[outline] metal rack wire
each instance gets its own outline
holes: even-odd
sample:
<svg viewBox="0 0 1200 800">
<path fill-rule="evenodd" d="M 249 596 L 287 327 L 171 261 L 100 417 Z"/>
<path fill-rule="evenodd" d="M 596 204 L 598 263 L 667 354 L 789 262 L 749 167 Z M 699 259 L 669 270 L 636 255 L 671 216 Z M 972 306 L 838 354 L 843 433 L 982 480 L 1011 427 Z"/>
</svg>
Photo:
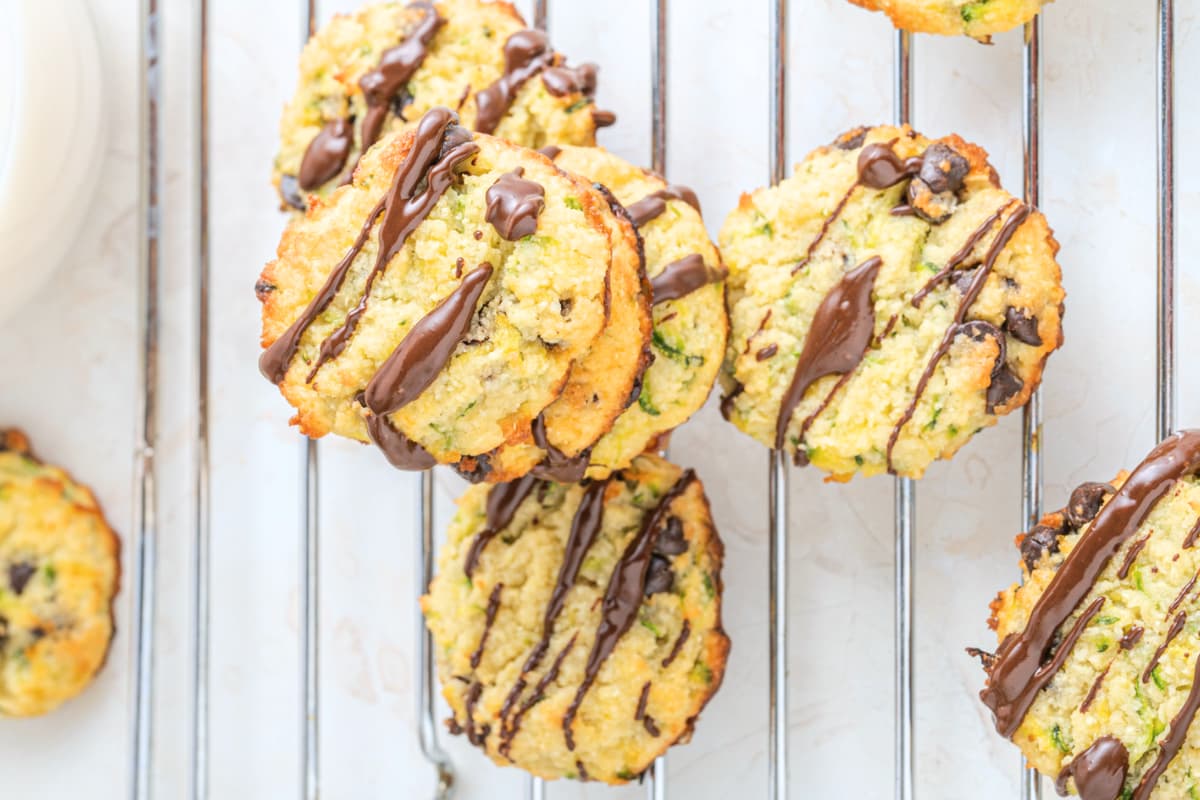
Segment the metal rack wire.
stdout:
<svg viewBox="0 0 1200 800">
<path fill-rule="evenodd" d="M 158 0 L 141 0 L 140 130 L 142 139 L 139 184 L 140 249 L 139 254 L 139 359 L 134 462 L 133 620 L 134 660 L 130 796 L 135 800 L 152 798 L 157 532 L 156 473 L 160 247 L 162 190 L 159 49 L 162 31 Z M 194 271 L 196 358 L 195 476 L 192 715 L 190 795 L 195 800 L 207 800 L 209 793 L 210 504 L 208 447 L 209 337 L 209 9 L 206 0 L 197 3 L 198 75 L 196 167 L 197 258 Z M 1174 0 L 1157 0 L 1157 352 L 1156 435 L 1161 440 L 1174 429 L 1176 413 L 1176 295 L 1174 119 Z M 787 599 L 788 469 L 784 453 L 772 451 L 768 460 L 769 588 L 768 790 L 771 800 L 784 800 L 788 795 L 787 710 Z M 301 530 L 301 795 L 308 800 L 319 797 L 318 448 L 315 441 L 303 440 L 301 450 L 303 512 Z M 895 493 L 895 605 L 896 665 L 895 798 L 914 798 L 913 651 L 913 554 L 915 502 L 912 481 L 897 479 Z M 1024 197 L 1035 206 L 1040 198 L 1041 19 L 1026 25 L 1023 58 L 1023 105 Z M 769 177 L 774 184 L 784 177 L 786 161 L 788 0 L 770 0 L 771 59 Z M 437 771 L 435 798 L 451 797 L 455 771 L 437 741 L 434 713 L 433 669 L 429 634 L 418 619 L 416 700 L 420 749 Z M 651 165 L 661 173 L 666 166 L 667 82 L 667 0 L 653 0 L 651 48 L 652 104 Z M 1040 517 L 1042 488 L 1041 391 L 1034 393 L 1022 416 L 1021 525 L 1027 529 Z M 431 578 L 434 510 L 432 473 L 424 472 L 417 483 L 420 536 L 415 543 L 420 578 L 414 590 L 419 596 Z M 898 32 L 894 57 L 894 112 L 897 123 L 909 122 L 911 109 L 912 43 L 910 35 Z M 647 774 L 647 797 L 665 800 L 667 793 L 666 759 L 659 759 Z M 1043 793 L 1036 773 L 1022 765 L 1021 800 L 1040 799 Z M 301 0 L 304 40 L 316 29 L 316 0 Z M 546 28 L 548 0 L 535 0 L 535 25 Z M 531 779 L 526 792 L 531 800 L 545 798 L 545 784 Z"/>
</svg>

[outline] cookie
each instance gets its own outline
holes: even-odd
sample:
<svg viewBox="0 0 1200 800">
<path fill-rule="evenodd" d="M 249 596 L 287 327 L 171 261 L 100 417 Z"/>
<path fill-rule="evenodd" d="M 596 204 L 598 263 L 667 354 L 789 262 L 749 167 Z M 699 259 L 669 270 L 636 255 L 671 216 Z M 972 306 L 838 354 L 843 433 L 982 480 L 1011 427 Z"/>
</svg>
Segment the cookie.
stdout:
<svg viewBox="0 0 1200 800">
<path fill-rule="evenodd" d="M 1193 725 L 1200 702 L 1200 565 L 1200 430 L 1175 433 L 1156 448 L 1131 474 L 1122 473 L 1110 483 L 1086 483 L 1073 490 L 1066 508 L 1046 515 L 1032 531 L 1019 537 L 1024 581 L 998 594 L 989 621 L 1000 641 L 998 652 L 968 651 L 982 658 L 988 679 L 980 697 L 993 713 L 997 730 L 1017 744 L 1035 768 L 1057 781 L 1061 794 L 1070 790 L 1088 800 L 1191 798 L 1200 792 L 1200 726 Z"/>
<path fill-rule="evenodd" d="M 119 540 L 105 520 L 92 493 L 60 469 L 43 464 L 30 454 L 26 438 L 15 430 L 0 430 L 0 716 L 22 717 L 46 714 L 81 692 L 104 664 L 114 631 L 112 603 L 119 586 Z"/>
<path fill-rule="evenodd" d="M 334 18 L 311 38 L 301 56 L 298 89 L 282 115 L 280 151 L 275 160 L 273 181 L 285 205 L 303 211 L 309 195 L 325 196 L 349 179 L 363 152 L 386 134 L 410 129 L 431 108 L 442 106 L 458 110 L 464 126 L 534 148 L 553 142 L 593 144 L 596 129 L 614 122 L 612 113 L 596 109 L 593 102 L 597 69 L 593 63 L 568 68 L 563 57 L 551 49 L 543 32 L 527 29 L 524 20 L 509 3 L 480 0 L 446 0 L 436 3 L 379 3 Z"/>
<path fill-rule="evenodd" d="M 1056 243 L 1042 214 L 1003 191 L 984 151 L 954 135 L 933 141 L 909 129 L 884 126 L 853 130 L 808 155 L 781 184 L 743 195 L 721 230 L 720 244 L 730 275 L 731 336 L 723 370 L 723 410 L 730 421 L 766 445 L 786 449 L 798 464 L 813 464 L 839 480 L 885 472 L 916 478 L 937 458 L 949 458 L 979 430 L 1024 404 L 1039 382 L 1047 356 L 1061 344 L 1062 290 Z"/>
<path fill-rule="evenodd" d="M 443 693 L 454 715 L 448 722 L 451 732 L 464 734 L 498 764 L 514 764 L 545 779 L 565 778 L 620 783 L 635 778 L 672 744 L 689 739 L 697 716 L 721 682 L 730 645 L 720 620 L 722 545 L 713 528 L 705 495 L 695 475 L 655 456 L 641 456 L 631 466 L 604 479 L 576 484 L 557 484 L 528 476 L 515 483 L 471 486 L 462 498 L 439 559 L 439 571 L 421 602 L 433 637 Z"/>
<path fill-rule="evenodd" d="M 708 237 L 695 193 L 683 186 L 667 184 L 659 175 L 636 167 L 601 148 L 561 146 L 549 151 L 557 166 L 606 185 L 627 208 L 643 239 L 653 302 L 652 361 L 645 372 L 635 400 L 591 451 L 588 477 L 598 478 L 629 465 L 634 457 L 651 447 L 659 437 L 682 424 L 704 404 L 716 379 L 727 340 L 728 324 L 724 302 L 724 266 L 719 253 Z"/>
<path fill-rule="evenodd" d="M 263 371 L 298 411 L 295 420 L 304 434 L 316 437 L 331 432 L 380 445 L 394 466 L 420 468 L 488 453 L 506 443 L 525 441 L 542 411 L 560 396 L 570 373 L 609 324 L 613 213 L 601 192 L 555 168 L 544 156 L 491 136 L 466 131 L 447 108 L 428 111 L 415 131 L 395 135 L 367 153 L 352 182 L 289 223 L 275 261 L 267 265 L 256 288 L 263 305 Z M 637 364 L 622 365 L 633 376 Z"/>
<path fill-rule="evenodd" d="M 913 32 L 947 35 L 966 35 L 984 42 L 990 41 L 991 34 L 1000 33 L 1022 25 L 1034 18 L 1045 4 L 1053 0 L 849 0 L 854 4 L 869 10 L 885 12 L 896 27 Z"/>
</svg>

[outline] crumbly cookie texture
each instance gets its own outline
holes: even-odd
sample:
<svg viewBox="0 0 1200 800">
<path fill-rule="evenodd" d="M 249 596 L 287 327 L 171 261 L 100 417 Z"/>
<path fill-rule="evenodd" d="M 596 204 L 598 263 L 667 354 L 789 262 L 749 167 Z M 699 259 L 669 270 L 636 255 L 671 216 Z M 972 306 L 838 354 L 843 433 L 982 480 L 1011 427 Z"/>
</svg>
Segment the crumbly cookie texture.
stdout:
<svg viewBox="0 0 1200 800">
<path fill-rule="evenodd" d="M 602 194 L 556 168 L 543 155 L 455 125 L 451 111 L 436 109 L 426 114 L 417 130 L 393 136 L 367 153 L 350 184 L 291 221 L 279 245 L 277 259 L 266 266 L 255 290 L 263 302 L 263 371 L 298 411 L 294 421 L 309 437 L 333 433 L 382 445 L 390 460 L 397 449 L 421 452 L 416 468 L 489 452 L 507 442 L 525 440 L 536 417 L 558 397 L 574 363 L 585 354 L 607 325 L 612 212 Z"/>
<path fill-rule="evenodd" d="M 114 630 L 111 604 L 119 585 L 119 540 L 105 520 L 90 490 L 74 482 L 63 470 L 43 464 L 30 455 L 27 438 L 15 430 L 0 430 L 0 716 L 22 717 L 46 714 L 84 690 L 104 663 Z"/>
<path fill-rule="evenodd" d="M 555 149 L 554 160 L 559 167 L 605 185 L 627 207 L 635 210 L 645 248 L 647 273 L 651 281 L 663 279 L 664 271 L 676 269 L 682 261 L 698 255 L 708 272 L 702 285 L 678 297 L 654 300 L 651 345 L 652 362 L 646 370 L 636 399 L 592 450 L 588 476 L 597 478 L 628 465 L 635 456 L 651 447 L 658 437 L 686 421 L 706 401 L 717 375 L 729 332 L 724 302 L 723 264 L 719 252 L 709 239 L 693 194 L 683 187 L 671 187 L 658 175 L 634 166 L 603 149 L 565 146 Z M 661 191 L 667 193 L 656 207 L 652 197 Z"/>
<path fill-rule="evenodd" d="M 970 650 L 982 659 L 989 678 L 981 696 L 994 712 L 998 730 L 1015 742 L 1035 768 L 1087 800 L 1191 798 L 1200 793 L 1200 727 L 1192 724 L 1200 696 L 1200 584 L 1200 548 L 1194 546 L 1200 533 L 1200 431 L 1185 431 L 1166 440 L 1132 474 L 1123 472 L 1109 483 L 1085 483 L 1074 491 L 1066 508 L 1045 515 L 1033 530 L 1016 538 L 1022 554 L 1022 581 L 997 595 L 989 622 L 1002 644 L 996 654 Z"/>
<path fill-rule="evenodd" d="M 435 643 L 439 674 L 453 717 L 447 722 L 452 732 L 464 734 L 498 764 L 514 764 L 538 776 L 621 783 L 634 779 L 672 744 L 688 740 L 699 712 L 721 683 L 729 647 L 720 619 L 722 546 L 712 525 L 706 498 L 693 474 L 654 456 L 645 456 L 606 479 L 578 484 L 556 484 L 527 477 L 518 483 L 470 487 L 461 500 L 439 560 L 439 572 L 422 604 Z"/>
<path fill-rule="evenodd" d="M 298 89 L 282 112 L 280 150 L 274 163 L 273 180 L 284 204 L 303 211 L 309 195 L 326 196 L 346 179 L 363 149 L 365 127 L 375 127 L 381 135 L 410 129 L 426 110 L 442 105 L 458 111 L 465 126 L 534 148 L 553 142 L 593 144 L 598 124 L 611 124 L 611 114 L 594 109 L 595 66 L 567 67 L 562 56 L 551 51 L 540 33 L 528 31 L 524 20 L 509 3 L 483 0 L 444 0 L 435 4 L 386 2 L 368 5 L 353 14 L 336 16 L 312 37 L 301 54 Z M 478 97 L 486 90 L 489 110 L 481 122 Z"/>
<path fill-rule="evenodd" d="M 953 135 L 933 141 L 907 128 L 885 126 L 852 130 L 808 155 L 782 183 L 744 195 L 720 231 L 721 250 L 729 269 L 731 334 L 722 375 L 725 417 L 764 444 L 785 448 L 801 464 L 811 463 L 839 480 L 885 472 L 917 478 L 935 458 L 950 458 L 976 432 L 1024 404 L 1040 380 L 1046 357 L 1061 344 L 1062 286 L 1056 243 L 1043 215 L 1004 192 L 983 150 Z"/>
<path fill-rule="evenodd" d="M 949 35 L 965 35 L 987 42 L 992 34 L 1004 32 L 1030 21 L 1037 15 L 1043 6 L 1053 0 L 849 0 L 854 4 L 869 10 L 885 12 L 896 27 L 913 32 Z"/>
</svg>

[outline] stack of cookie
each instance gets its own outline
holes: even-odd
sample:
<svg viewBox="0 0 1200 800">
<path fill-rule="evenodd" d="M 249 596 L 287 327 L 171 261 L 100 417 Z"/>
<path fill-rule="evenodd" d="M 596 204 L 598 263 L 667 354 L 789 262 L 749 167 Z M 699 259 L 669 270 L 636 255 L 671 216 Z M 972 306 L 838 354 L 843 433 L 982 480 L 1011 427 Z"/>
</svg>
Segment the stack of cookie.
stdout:
<svg viewBox="0 0 1200 800">
<path fill-rule="evenodd" d="M 453 719 L 448 724 L 499 762 L 516 764 L 540 776 L 621 783 L 636 777 L 666 748 L 689 737 L 697 715 L 721 682 L 729 642 L 720 625 L 721 549 L 697 476 L 648 453 L 708 399 L 726 349 L 725 268 L 706 231 L 695 193 L 594 146 L 594 131 L 614 118 L 594 109 L 595 66 L 570 67 L 508 5 L 478 0 L 450 2 L 376 5 L 334 20 L 305 47 L 298 93 L 285 111 L 275 182 L 292 215 L 277 252 L 255 287 L 263 306 L 261 371 L 296 409 L 295 423 L 309 437 L 332 433 L 375 444 L 394 467 L 419 470 L 443 463 L 476 484 L 462 499 L 425 606 Z"/>
</svg>

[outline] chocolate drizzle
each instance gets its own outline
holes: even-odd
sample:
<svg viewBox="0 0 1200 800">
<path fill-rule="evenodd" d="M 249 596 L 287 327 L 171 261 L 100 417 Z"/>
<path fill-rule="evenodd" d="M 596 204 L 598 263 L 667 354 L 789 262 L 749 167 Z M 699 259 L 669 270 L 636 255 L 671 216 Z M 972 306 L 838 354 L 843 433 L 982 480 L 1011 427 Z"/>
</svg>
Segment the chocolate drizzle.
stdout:
<svg viewBox="0 0 1200 800">
<path fill-rule="evenodd" d="M 633 623 L 643 600 L 643 592 L 651 558 L 659 531 L 672 503 L 688 488 L 696 477 L 689 468 L 681 477 L 662 497 L 657 505 L 645 518 L 640 529 L 621 556 L 610 578 L 603 600 L 600 625 L 586 664 L 583 680 L 565 714 L 562 723 L 566 745 L 570 751 L 576 749 L 571 727 L 582 702 L 594 682 L 603 664 Z"/>
<path fill-rule="evenodd" d="M 982 264 L 975 272 L 956 311 L 953 324 L 949 326 L 941 342 L 930 359 L 915 388 L 912 400 L 891 432 L 886 450 L 887 467 L 892 471 L 892 454 L 901 431 L 911 419 L 928 383 L 941 360 L 949 350 L 956 336 L 960 333 L 967 313 L 982 289 L 995 264 L 996 259 L 1018 229 L 1031 213 L 1030 206 L 1020 204 L 1003 224 L 990 245 Z M 989 397 L 989 404 L 996 405 L 990 401 L 996 398 Z"/>
<path fill-rule="evenodd" d="M 557 679 L 563 662 L 574 646 L 578 636 L 576 632 L 556 657 L 547 671 L 535 685 L 531 694 L 522 704 L 507 727 L 502 727 L 499 752 L 507 758 L 511 750 L 512 742 L 519 731 L 521 723 L 524 717 L 531 708 L 543 699 L 546 688 Z M 507 715 L 506 709 L 512 709 L 506 698 L 505 708 L 501 712 L 501 720 L 505 719 Z M 583 779 L 587 779 L 581 763 L 577 762 Z"/>
<path fill-rule="evenodd" d="M 660 736 L 660 731 L 652 717 L 646 713 L 646 709 L 649 697 L 649 693 L 651 686 L 651 682 L 647 681 L 642 688 L 635 711 L 634 720 L 642 722 L 644 727 L 649 734 L 654 737 Z"/>
<path fill-rule="evenodd" d="M 310 382 L 324 363 L 339 356 L 351 339 L 359 321 L 365 313 L 373 285 L 410 236 L 429 214 L 452 183 L 457 180 L 456 167 L 477 152 L 478 148 L 466 130 L 455 125 L 456 116 L 446 108 L 435 108 L 422 117 L 412 142 L 410 152 L 398 168 L 384 203 L 384 210 L 378 229 L 378 253 L 374 264 L 366 279 L 363 291 L 357 304 L 347 315 L 342 325 L 334 331 L 321 343 L 319 355 L 308 376 Z"/>
<path fill-rule="evenodd" d="M 690 635 L 690 622 L 685 619 L 680 632 L 673 645 L 671 650 L 661 663 L 663 668 L 667 668 L 677 657 Z"/>
<path fill-rule="evenodd" d="M 486 191 L 486 219 L 505 240 L 515 241 L 536 232 L 538 217 L 545 208 L 544 189 L 540 184 L 523 178 L 524 168 L 519 166 L 512 171 L 504 174 Z"/>
<path fill-rule="evenodd" d="M 537 477 L 527 475 L 515 481 L 496 485 L 490 489 L 486 503 L 486 527 L 475 536 L 468 551 L 464 564 L 464 572 L 467 577 L 471 577 L 484 549 L 489 541 L 510 524 L 517 510 L 538 483 Z"/>
<path fill-rule="evenodd" d="M 542 80 L 548 92 L 557 97 L 562 97 L 575 93 L 580 93 L 589 97 L 593 95 L 596 89 L 598 68 L 595 63 L 585 63 L 576 67 L 560 66 L 552 66 L 545 69 L 542 73 Z"/>
<path fill-rule="evenodd" d="M 306 148 L 297 177 L 298 187 L 303 190 L 310 191 L 319 187 L 339 174 L 343 168 L 353 143 L 353 118 L 342 118 L 327 122 Z"/>
<path fill-rule="evenodd" d="M 1045 662 L 1059 629 L 1077 608 L 1116 553 L 1132 536 L 1176 480 L 1195 473 L 1200 467 L 1200 430 L 1175 433 L 1156 447 L 1100 511 L 1053 576 L 1032 610 L 1024 630 L 1006 638 L 997 652 L 997 660 L 990 671 L 986 687 L 980 693 L 981 699 L 993 711 L 998 732 L 1010 738 L 1016 731 L 1038 692 L 1052 678 L 1070 637 L 1065 637 L 1053 660 Z M 1200 699 L 1200 679 L 1198 675 L 1188 702 L 1192 709 L 1185 718 L 1189 722 Z"/>
<path fill-rule="evenodd" d="M 1183 549 L 1187 549 L 1193 547 L 1200 535 L 1200 520 L 1197 521 L 1186 536 L 1182 544 Z"/>
<path fill-rule="evenodd" d="M 724 280 L 727 273 L 723 268 L 710 268 L 700 254 L 692 254 L 668 264 L 650 280 L 654 305 L 685 296 L 709 284 Z"/>
<path fill-rule="evenodd" d="M 576 582 L 581 565 L 602 527 L 604 506 L 604 496 L 610 479 L 589 483 L 574 516 L 556 582 L 543 616 L 542 637 L 531 651 L 522 667 L 520 676 L 506 698 L 500 712 L 501 720 L 506 719 L 525 689 L 527 675 L 538 667 L 549 648 L 556 621 L 564 606 L 568 594 Z M 515 726 L 510 726 L 502 734 L 502 739 L 509 743 L 516 734 Z M 575 643 L 573 637 L 566 649 Z M 519 724 L 518 718 L 513 725 Z"/>
<path fill-rule="evenodd" d="M 260 372 L 273 383 L 281 383 L 296 352 L 303 333 L 328 307 L 339 292 L 353 262 L 366 244 L 376 220 L 382 214 L 379 230 L 380 252 L 359 304 L 343 325 L 321 345 L 321 356 L 309 376 L 310 380 L 325 358 L 336 356 L 348 340 L 365 305 L 372 281 L 411 232 L 427 215 L 451 181 L 453 167 L 475 153 L 478 146 L 456 134 L 453 143 L 447 133 L 463 130 L 453 126 L 457 117 L 445 108 L 434 108 L 423 117 L 415 134 L 408 154 L 398 169 L 389 192 L 368 215 L 353 245 L 333 269 L 320 290 L 294 322 L 259 358 Z"/>
<path fill-rule="evenodd" d="M 863 148 L 859 155 L 857 163 L 858 183 L 877 190 L 882 190 L 896 185 L 903 181 L 919 174 L 924 162 L 923 156 L 916 156 L 901 160 L 893 150 L 891 144 L 873 143 Z"/>
<path fill-rule="evenodd" d="M 1143 626 L 1133 626 L 1126 630 L 1123 634 L 1119 641 L 1119 646 L 1121 650 L 1127 651 L 1132 649 L 1140 640 L 1145 632 Z"/>
<path fill-rule="evenodd" d="M 389 462 L 398 469 L 416 471 L 427 469 L 437 464 L 435 458 L 419 444 L 406 436 L 395 428 L 385 415 L 368 415 L 367 424 L 369 438 L 383 453 Z"/>
<path fill-rule="evenodd" d="M 700 212 L 700 204 L 697 196 L 693 190 L 685 186 L 674 184 L 669 184 L 664 187 L 629 205 L 627 209 L 635 227 L 641 227 L 665 212 L 667 200 L 681 200 Z"/>
<path fill-rule="evenodd" d="M 1079 708 L 1080 712 L 1086 712 L 1094 701 L 1112 665 L 1111 661 L 1093 682 L 1089 690 Z"/>
<path fill-rule="evenodd" d="M 428 47 L 436 33 L 446 20 L 440 16 L 432 3 L 426 2 L 411 3 L 409 8 L 418 8 L 424 11 L 424 15 L 415 25 L 402 43 L 383 52 L 378 66 L 361 77 L 359 83 L 367 105 L 367 110 L 362 123 L 360 157 L 378 140 L 387 115 L 427 55 Z M 413 99 L 405 93 L 399 105 L 403 108 Z"/>
<path fill-rule="evenodd" d="M 1080 800 L 1117 800 L 1122 790 L 1128 769 L 1129 754 L 1123 743 L 1111 736 L 1100 737 L 1062 769 L 1056 781 L 1056 789 L 1060 795 L 1067 795 L 1067 780 L 1073 777 Z"/>
<path fill-rule="evenodd" d="M 1172 720 L 1167 735 L 1161 742 L 1156 759 L 1142 777 L 1132 796 L 1132 800 L 1147 800 L 1159 778 L 1182 746 L 1198 709 L 1200 709 L 1200 658 L 1197 659 L 1191 688 L 1180 710 Z"/>
<path fill-rule="evenodd" d="M 499 608 L 503 583 L 497 583 L 490 594 L 485 613 L 485 625 L 478 646 L 471 656 L 469 662 L 472 669 L 477 669 L 481 661 L 489 634 Z"/>
<path fill-rule="evenodd" d="M 980 242 L 1002 216 L 1016 201 L 1010 201 L 983 221 L 971 234 L 961 248 L 953 254 L 942 269 L 926 282 L 924 286 L 914 294 L 911 300 L 911 305 L 915 308 L 919 306 L 924 297 L 928 294 L 941 282 L 951 276 L 954 272 L 974 251 Z"/>
<path fill-rule="evenodd" d="M 1172 641 L 1182 630 L 1186 622 L 1187 617 L 1186 612 L 1179 612 L 1175 617 L 1166 635 L 1143 671 L 1141 679 L 1142 683 L 1148 683 L 1162 656 Z"/>
<path fill-rule="evenodd" d="M 842 375 L 852 372 L 860 362 L 873 337 L 875 319 L 870 295 L 882 260 L 876 255 L 849 272 L 830 290 L 816 310 L 792 379 L 782 399 L 776 426 L 775 449 L 782 449 L 792 415 L 809 387 L 820 378 L 834 374 Z"/>
<path fill-rule="evenodd" d="M 1200 575 L 1198 571 L 1182 588 L 1177 595 L 1168 608 L 1164 619 L 1170 617 L 1182 603 L 1188 594 L 1195 585 Z"/>
<path fill-rule="evenodd" d="M 476 95 L 477 112 L 475 130 L 490 134 L 494 132 L 500 120 L 508 110 L 521 87 L 531 78 L 554 63 L 554 52 L 550 49 L 545 32 L 527 29 L 512 34 L 504 44 L 505 69 L 501 77 Z"/>
<path fill-rule="evenodd" d="M 492 274 L 492 266 L 486 262 L 465 277 L 460 285 L 411 328 L 368 383 L 365 392 L 365 404 L 374 414 L 382 415 L 393 413 L 414 400 L 435 380 L 465 336 L 475 315 L 476 305 Z"/>
<path fill-rule="evenodd" d="M 534 419 L 532 426 L 532 434 L 535 444 L 546 452 L 546 457 L 531 470 L 535 475 L 544 479 L 562 483 L 576 483 L 583 479 L 590 461 L 590 448 L 585 449 L 573 456 L 569 456 L 549 442 L 543 412 Z"/>
</svg>

